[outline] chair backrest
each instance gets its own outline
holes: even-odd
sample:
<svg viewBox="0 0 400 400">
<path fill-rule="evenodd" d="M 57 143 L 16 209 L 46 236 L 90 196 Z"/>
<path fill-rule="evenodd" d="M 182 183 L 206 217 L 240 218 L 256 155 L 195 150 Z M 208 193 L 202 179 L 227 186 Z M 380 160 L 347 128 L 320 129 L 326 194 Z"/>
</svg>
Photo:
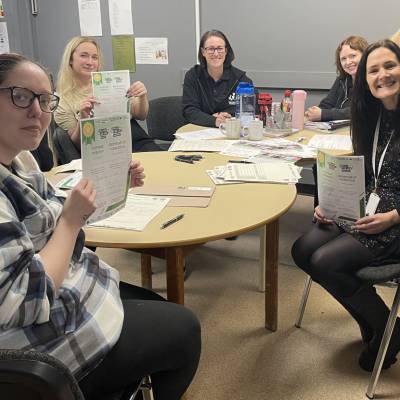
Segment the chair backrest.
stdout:
<svg viewBox="0 0 400 400">
<path fill-rule="evenodd" d="M 176 130 L 187 123 L 182 114 L 182 96 L 172 96 L 168 97 L 162 97 L 155 99 L 149 101 L 149 112 L 146 120 L 149 136 L 155 139 L 160 139 L 166 141 L 173 141 Z"/>
<path fill-rule="evenodd" d="M 78 149 L 72 141 L 67 131 L 57 126 L 53 132 L 53 140 L 54 150 L 59 164 L 64 164 L 68 163 L 73 160 L 81 158 L 80 150 Z"/>
</svg>

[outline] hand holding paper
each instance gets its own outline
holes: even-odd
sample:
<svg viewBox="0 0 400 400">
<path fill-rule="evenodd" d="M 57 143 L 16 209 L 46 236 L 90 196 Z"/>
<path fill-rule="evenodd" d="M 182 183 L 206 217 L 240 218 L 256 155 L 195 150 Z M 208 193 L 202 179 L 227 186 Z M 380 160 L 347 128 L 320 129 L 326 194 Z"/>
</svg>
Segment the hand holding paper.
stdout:
<svg viewBox="0 0 400 400">
<path fill-rule="evenodd" d="M 144 172 L 144 168 L 143 168 L 138 160 L 134 160 L 130 162 L 129 170 L 131 175 L 131 187 L 134 187 L 143 186 L 144 182 L 145 175 Z"/>
</svg>

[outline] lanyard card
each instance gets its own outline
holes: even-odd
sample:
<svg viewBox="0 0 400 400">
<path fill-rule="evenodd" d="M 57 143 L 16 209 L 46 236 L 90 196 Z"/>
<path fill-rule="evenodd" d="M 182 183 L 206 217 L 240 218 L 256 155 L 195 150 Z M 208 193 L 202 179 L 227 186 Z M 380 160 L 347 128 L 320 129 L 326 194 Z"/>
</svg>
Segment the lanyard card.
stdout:
<svg viewBox="0 0 400 400">
<path fill-rule="evenodd" d="M 369 215 L 374 215 L 378 206 L 380 199 L 380 197 L 374 192 L 372 192 L 369 197 L 366 207 L 366 215 L 371 216 Z"/>
</svg>

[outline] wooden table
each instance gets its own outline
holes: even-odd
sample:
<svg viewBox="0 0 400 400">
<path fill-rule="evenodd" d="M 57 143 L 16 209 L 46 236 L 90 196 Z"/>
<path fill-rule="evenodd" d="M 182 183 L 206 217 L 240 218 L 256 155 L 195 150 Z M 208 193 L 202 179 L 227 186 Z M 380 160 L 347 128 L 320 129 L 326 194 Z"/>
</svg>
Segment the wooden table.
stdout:
<svg viewBox="0 0 400 400">
<path fill-rule="evenodd" d="M 273 331 L 277 330 L 278 258 L 279 232 L 279 217 L 285 213 L 295 201 L 296 190 L 294 185 L 264 184 L 245 183 L 243 184 L 217 186 L 208 208 L 184 207 L 167 207 L 141 232 L 92 228 L 86 228 L 86 244 L 90 246 L 131 249 L 142 253 L 142 271 L 147 270 L 152 256 L 166 258 L 167 296 L 170 301 L 184 304 L 184 276 L 183 272 L 184 258 L 194 247 L 207 242 L 237 235 L 259 228 L 263 229 L 263 236 L 260 259 L 265 265 L 265 327 Z M 134 157 L 140 160 L 145 169 L 146 181 L 150 184 L 176 184 L 184 186 L 213 185 L 205 170 L 227 163 L 228 157 L 212 153 L 203 153 L 204 159 L 194 164 L 181 163 L 174 160 L 176 153 L 162 152 L 135 153 Z M 181 213 L 186 214 L 182 220 L 161 231 L 160 224 Z"/>
</svg>

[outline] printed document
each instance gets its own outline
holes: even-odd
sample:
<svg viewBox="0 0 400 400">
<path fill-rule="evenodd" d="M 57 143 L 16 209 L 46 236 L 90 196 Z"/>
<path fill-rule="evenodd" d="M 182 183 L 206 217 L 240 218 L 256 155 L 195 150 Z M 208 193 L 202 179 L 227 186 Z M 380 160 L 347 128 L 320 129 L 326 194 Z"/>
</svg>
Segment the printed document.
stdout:
<svg viewBox="0 0 400 400">
<path fill-rule="evenodd" d="M 150 221 L 161 212 L 164 207 L 168 204 L 170 198 L 163 198 L 151 196 L 145 196 L 128 194 L 125 207 L 110 217 L 90 224 L 89 226 L 98 227 L 143 231 Z"/>
<path fill-rule="evenodd" d="M 318 149 L 341 150 L 345 150 L 352 151 L 352 144 L 350 136 L 346 135 L 315 135 L 309 140 L 308 146 L 314 148 Z"/>
<path fill-rule="evenodd" d="M 201 130 L 193 131 L 185 133 L 176 133 L 174 134 L 176 138 L 181 139 L 187 140 L 214 139 L 222 139 L 226 138 L 219 129 L 215 128 L 208 128 Z"/>
<path fill-rule="evenodd" d="M 319 150 L 317 157 L 318 192 L 320 207 L 327 218 L 346 223 L 352 223 L 365 215 L 365 183 L 364 160 L 364 156 L 332 156 Z"/>
<path fill-rule="evenodd" d="M 92 81 L 93 95 L 100 104 L 95 104 L 94 111 L 95 117 L 101 117 L 129 112 L 129 100 L 126 95 L 126 94 L 130 86 L 129 70 L 123 70 L 121 71 L 106 71 L 92 72 Z"/>
<path fill-rule="evenodd" d="M 174 140 L 168 150 L 168 151 L 172 152 L 177 151 L 196 151 L 215 152 L 219 152 L 223 150 L 227 147 L 232 144 L 232 140 Z"/>
<path fill-rule="evenodd" d="M 97 208 L 88 221 L 93 222 L 107 217 L 113 214 L 125 205 L 127 192 L 130 186 L 129 165 L 132 158 L 131 153 L 131 142 L 130 115 L 127 113 L 104 118 L 84 119 L 80 120 L 82 165 L 82 176 L 92 180 L 97 193 L 96 200 Z"/>
</svg>

